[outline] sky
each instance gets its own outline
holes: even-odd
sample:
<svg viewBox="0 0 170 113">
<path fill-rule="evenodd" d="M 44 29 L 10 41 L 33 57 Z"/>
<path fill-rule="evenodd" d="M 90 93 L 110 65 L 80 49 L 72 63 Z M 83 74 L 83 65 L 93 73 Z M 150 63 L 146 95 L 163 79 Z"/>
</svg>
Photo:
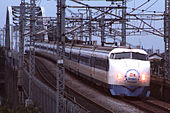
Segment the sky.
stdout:
<svg viewBox="0 0 170 113">
<path fill-rule="evenodd" d="M 132 44 L 133 45 L 141 45 L 145 48 L 147 49 L 151 48 L 156 49 L 160 49 L 161 52 L 165 51 L 164 50 L 164 42 L 162 37 L 157 36 L 149 34 L 145 34 L 147 35 L 137 36 L 135 36 L 127 37 L 127 42 Z M 150 2 L 146 3 L 144 6 L 140 7 L 138 11 L 132 13 L 137 13 L 142 12 L 139 10 L 147 10 L 149 15 L 149 13 L 154 13 L 151 11 L 154 11 L 162 13 L 164 12 L 164 8 L 165 0 L 150 0 Z M 1 28 L 5 25 L 6 13 L 7 6 L 17 6 L 20 4 L 21 0 L 0 0 L 0 21 L 0 28 Z M 37 0 L 37 5 L 44 7 L 46 16 L 56 17 L 56 12 L 57 11 L 56 6 L 56 1 L 54 0 Z M 132 10 L 131 8 L 136 8 L 147 1 L 149 0 L 127 0 L 127 8 L 128 6 L 127 12 L 133 11 Z M 92 0 L 94 1 L 85 1 L 83 2 L 93 6 L 97 5 L 100 6 L 104 5 L 106 6 L 111 4 L 111 2 L 101 1 L 96 1 Z M 153 22 L 152 26 L 159 28 L 163 28 L 163 21 L 161 22 L 155 21 L 157 22 Z M 75 3 L 70 1 L 71 0 L 66 0 L 66 5 L 79 5 Z M 67 12 L 66 15 L 68 15 Z M 30 0 L 25 0 L 28 1 Z"/>
</svg>

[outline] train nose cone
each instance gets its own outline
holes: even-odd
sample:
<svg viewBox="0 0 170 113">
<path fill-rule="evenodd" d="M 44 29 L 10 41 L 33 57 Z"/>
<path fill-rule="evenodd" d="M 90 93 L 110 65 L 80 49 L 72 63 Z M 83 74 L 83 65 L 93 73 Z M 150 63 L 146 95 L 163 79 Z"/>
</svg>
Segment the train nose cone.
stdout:
<svg viewBox="0 0 170 113">
<path fill-rule="evenodd" d="M 137 70 L 133 69 L 129 70 L 128 70 L 125 76 L 125 77 L 127 81 L 127 82 L 131 82 L 136 83 L 139 79 L 139 72 Z"/>
</svg>

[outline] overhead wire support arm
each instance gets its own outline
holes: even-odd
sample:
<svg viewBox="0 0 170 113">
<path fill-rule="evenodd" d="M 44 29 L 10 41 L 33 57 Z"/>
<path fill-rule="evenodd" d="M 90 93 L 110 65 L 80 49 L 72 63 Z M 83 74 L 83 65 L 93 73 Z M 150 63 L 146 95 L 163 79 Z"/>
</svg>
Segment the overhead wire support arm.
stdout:
<svg viewBox="0 0 170 113">
<path fill-rule="evenodd" d="M 89 21 L 84 23 L 84 24 L 78 26 L 67 32 L 64 34 L 68 34 L 78 29 L 82 26 L 88 24 L 92 21 L 103 15 L 105 13 L 106 13 L 112 9 L 107 9 L 109 10 L 105 11 L 101 14 L 100 14 L 97 16 L 93 18 L 92 17 L 90 21 L 89 19 Z"/>
<path fill-rule="evenodd" d="M 140 20 L 153 29 L 160 34 L 157 34 L 153 32 L 145 30 L 142 30 L 150 33 L 151 33 L 155 35 L 160 36 L 161 36 L 162 38 L 163 34 L 150 25 L 143 20 L 139 18 L 135 15 L 133 15 L 136 19 Z M 105 13 L 108 14 L 112 15 L 121 19 L 123 17 L 115 15 L 108 12 L 109 11 L 104 11 L 98 8 L 92 8 L 98 10 L 102 12 L 104 12 L 101 14 Z M 76 0 L 70 0 L 72 1 L 82 5 L 85 5 L 87 8 L 89 5 L 83 3 Z M 134 26 L 132 25 L 127 23 L 125 24 L 129 25 Z M 146 1 L 148 2 L 151 0 Z M 127 15 L 130 13 L 125 14 Z M 135 28 L 137 28 L 136 25 Z M 94 17 L 97 18 L 99 17 Z M 75 30 L 77 30 L 76 28 Z M 94 19 L 94 18 L 93 17 L 93 19 Z"/>
<path fill-rule="evenodd" d="M 90 5 L 82 6 L 71 6 L 69 5 L 65 7 L 70 8 L 105 8 L 118 9 L 123 9 L 127 7 L 122 7 L 116 6 L 118 7 L 112 6 L 88 6 Z M 82 4 L 83 4 L 83 3 L 82 2 Z"/>
<path fill-rule="evenodd" d="M 122 18 L 122 17 L 109 13 L 108 11 L 112 10 L 112 8 L 111 8 L 107 11 L 103 11 L 103 10 L 97 7 L 92 7 L 94 9 L 102 12 L 102 14 L 107 13 L 105 14 L 110 14 L 116 17 L 121 18 Z M 88 5 L 83 3 L 76 0 L 70 0 L 72 1 L 79 4 L 83 5 L 87 7 L 91 7 L 91 6 Z M 126 8 L 125 6 L 124 8 Z"/>
<path fill-rule="evenodd" d="M 154 16 L 157 17 L 157 16 L 161 17 L 159 16 L 163 17 L 165 15 L 163 13 L 161 14 L 162 13 L 158 14 L 150 14 L 152 13 L 148 14 L 136 14 L 138 13 L 134 14 L 127 13 L 127 15 L 132 16 Z"/>
<path fill-rule="evenodd" d="M 101 9 L 96 7 L 92 7 L 94 9 L 98 10 L 102 12 L 102 13 L 101 17 L 103 14 L 110 14 L 120 19 L 123 19 L 121 20 L 122 26 L 122 41 L 121 45 L 125 46 L 126 44 L 126 0 L 123 0 L 122 3 L 122 17 L 120 16 L 118 16 L 114 14 L 109 13 L 110 10 L 112 10 L 112 8 L 109 8 L 109 10 L 105 11 Z M 76 0 L 70 0 L 72 1 L 85 6 L 87 7 L 91 7 L 89 5 L 83 3 Z"/>
</svg>

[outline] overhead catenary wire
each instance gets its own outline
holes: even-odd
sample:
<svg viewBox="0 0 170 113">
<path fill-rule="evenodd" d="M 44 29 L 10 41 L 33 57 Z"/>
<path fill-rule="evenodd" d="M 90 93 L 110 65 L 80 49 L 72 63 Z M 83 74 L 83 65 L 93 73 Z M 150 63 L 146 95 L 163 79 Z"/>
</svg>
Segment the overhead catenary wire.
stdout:
<svg viewBox="0 0 170 113">
<path fill-rule="evenodd" d="M 157 0 L 155 2 L 150 5 L 150 6 L 143 10 L 146 11 L 150 8 L 159 1 Z M 141 13 L 144 11 L 140 12 Z"/>
<path fill-rule="evenodd" d="M 148 0 L 136 8 L 135 9 L 133 8 L 131 12 L 128 13 L 131 13 L 143 6 L 149 2 L 151 1 L 149 0 Z"/>
</svg>

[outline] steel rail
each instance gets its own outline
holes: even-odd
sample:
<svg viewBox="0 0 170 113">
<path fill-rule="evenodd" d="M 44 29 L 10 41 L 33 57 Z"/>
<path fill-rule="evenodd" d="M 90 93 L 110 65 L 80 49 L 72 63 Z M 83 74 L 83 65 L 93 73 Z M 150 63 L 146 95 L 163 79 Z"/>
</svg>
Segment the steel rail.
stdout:
<svg viewBox="0 0 170 113">
<path fill-rule="evenodd" d="M 148 102 L 146 101 L 148 100 L 142 100 L 138 98 L 137 99 L 139 100 L 137 100 L 133 98 L 128 99 L 126 98 L 121 98 L 121 100 L 138 108 L 142 110 L 147 112 L 148 113 L 157 113 L 155 112 L 160 113 L 168 113 L 169 111 L 169 110 L 155 104 Z"/>
<path fill-rule="evenodd" d="M 49 85 L 47 86 L 49 86 L 53 89 L 56 90 L 56 86 L 55 83 L 56 85 L 55 78 L 51 79 L 53 78 L 49 79 L 51 78 L 49 77 L 53 75 L 51 73 L 45 65 L 46 64 L 42 63 L 36 56 L 36 66 L 37 64 L 36 68 L 39 74 L 44 81 L 45 82 Z"/>
</svg>

